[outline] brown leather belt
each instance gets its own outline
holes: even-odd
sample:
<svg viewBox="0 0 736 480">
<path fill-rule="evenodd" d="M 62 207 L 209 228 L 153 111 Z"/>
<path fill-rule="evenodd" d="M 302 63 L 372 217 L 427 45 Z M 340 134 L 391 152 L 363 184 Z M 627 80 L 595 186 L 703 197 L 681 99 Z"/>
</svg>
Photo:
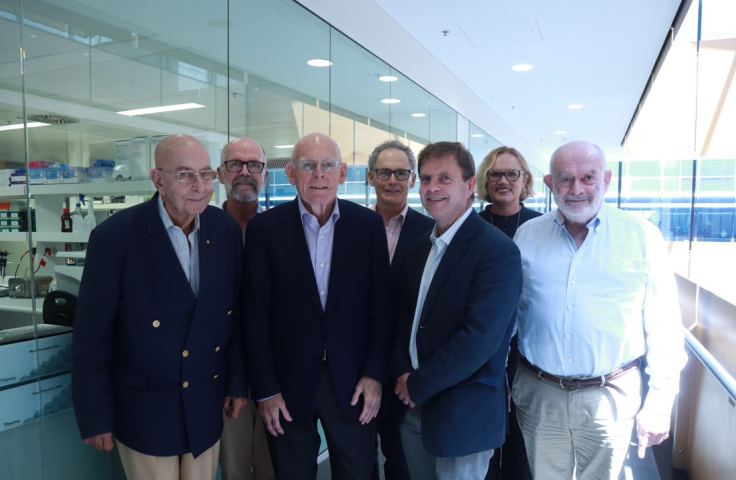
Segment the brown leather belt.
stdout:
<svg viewBox="0 0 736 480">
<path fill-rule="evenodd" d="M 524 356 L 520 356 L 521 362 L 525 367 L 539 377 L 552 382 L 558 385 L 563 389 L 568 390 L 573 390 L 589 388 L 600 388 L 609 384 L 609 382 L 640 366 L 641 358 L 639 358 L 606 375 L 595 377 L 579 378 L 561 377 L 550 374 L 540 369 L 528 361 Z"/>
</svg>

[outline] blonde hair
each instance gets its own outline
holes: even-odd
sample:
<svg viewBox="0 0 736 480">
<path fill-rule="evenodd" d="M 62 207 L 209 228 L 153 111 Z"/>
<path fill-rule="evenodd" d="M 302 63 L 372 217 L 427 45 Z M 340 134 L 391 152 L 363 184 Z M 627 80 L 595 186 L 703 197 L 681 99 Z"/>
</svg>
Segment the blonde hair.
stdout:
<svg viewBox="0 0 736 480">
<path fill-rule="evenodd" d="M 527 162 L 520 152 L 514 148 L 510 147 L 502 146 L 491 151 L 484 159 L 478 169 L 476 177 L 477 179 L 477 185 L 476 189 L 478 198 L 486 201 L 490 201 L 487 186 L 488 181 L 487 172 L 494 167 L 499 155 L 506 153 L 512 155 L 518 160 L 525 175 L 525 184 L 522 188 L 519 201 L 522 201 L 529 197 L 534 196 L 533 185 L 533 178 Z"/>
</svg>

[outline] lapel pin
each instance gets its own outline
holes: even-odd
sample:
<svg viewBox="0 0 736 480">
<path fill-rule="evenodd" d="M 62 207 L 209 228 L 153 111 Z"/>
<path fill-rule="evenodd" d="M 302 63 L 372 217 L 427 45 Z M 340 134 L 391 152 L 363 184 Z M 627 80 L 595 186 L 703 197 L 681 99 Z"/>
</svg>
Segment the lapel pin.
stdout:
<svg viewBox="0 0 736 480">
<path fill-rule="evenodd" d="M 206 242 L 209 246 L 210 243 L 210 240 L 208 240 L 210 239 L 206 240 Z"/>
</svg>

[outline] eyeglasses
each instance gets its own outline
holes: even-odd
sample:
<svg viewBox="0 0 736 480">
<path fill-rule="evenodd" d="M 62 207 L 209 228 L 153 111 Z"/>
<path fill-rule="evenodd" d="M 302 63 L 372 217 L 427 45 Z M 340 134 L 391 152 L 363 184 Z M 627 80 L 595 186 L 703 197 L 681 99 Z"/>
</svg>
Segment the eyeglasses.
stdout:
<svg viewBox="0 0 736 480">
<path fill-rule="evenodd" d="M 185 183 L 193 183 L 198 175 L 203 183 L 207 183 L 211 182 L 216 178 L 217 174 L 216 170 L 208 169 L 198 172 L 187 170 L 172 171 L 161 168 L 158 168 L 158 170 L 173 174 L 178 182 Z"/>
<path fill-rule="evenodd" d="M 491 170 L 487 171 L 486 175 L 488 179 L 492 182 L 498 182 L 505 176 L 509 182 L 514 182 L 519 179 L 523 175 L 527 174 L 522 170 L 511 169 L 506 171 L 495 170 Z"/>
<path fill-rule="evenodd" d="M 376 177 L 382 180 L 389 180 L 392 174 L 394 175 L 397 181 L 403 181 L 407 180 L 410 176 L 412 172 L 411 170 L 400 169 L 396 170 L 384 169 L 377 169 L 373 171 L 375 171 Z"/>
<path fill-rule="evenodd" d="M 555 183 L 559 186 L 564 187 L 570 187 L 573 183 L 575 181 L 575 177 L 567 175 L 559 175 L 556 179 Z M 581 182 L 586 185 L 595 185 L 599 182 L 596 173 L 589 173 L 580 178 Z"/>
<path fill-rule="evenodd" d="M 246 167 L 248 172 L 253 173 L 261 173 L 265 167 L 265 163 L 257 161 L 248 161 L 244 162 L 239 160 L 231 160 L 223 162 L 223 163 L 228 171 L 232 173 L 238 173 L 242 171 L 244 164 Z"/>
<path fill-rule="evenodd" d="M 328 160 L 323 162 L 319 162 L 312 160 L 306 159 L 302 159 L 297 162 L 297 168 L 300 172 L 309 174 L 313 174 L 317 169 L 319 165 L 323 173 L 332 173 L 338 169 L 342 162 L 337 160 Z"/>
</svg>

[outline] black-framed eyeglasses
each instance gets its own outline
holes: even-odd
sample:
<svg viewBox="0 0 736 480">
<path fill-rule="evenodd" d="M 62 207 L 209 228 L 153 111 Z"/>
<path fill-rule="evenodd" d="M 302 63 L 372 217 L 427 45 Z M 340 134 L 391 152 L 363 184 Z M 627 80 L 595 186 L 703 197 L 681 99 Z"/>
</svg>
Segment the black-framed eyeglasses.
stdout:
<svg viewBox="0 0 736 480">
<path fill-rule="evenodd" d="M 242 171 L 244 164 L 246 167 L 248 172 L 253 173 L 261 173 L 263 170 L 266 164 L 262 162 L 253 160 L 244 162 L 239 160 L 231 160 L 223 162 L 225 166 L 226 170 L 232 173 L 238 173 Z"/>
<path fill-rule="evenodd" d="M 487 178 L 492 182 L 498 182 L 505 176 L 509 182 L 514 182 L 519 179 L 523 175 L 526 173 L 523 170 L 511 169 L 506 171 L 496 170 L 488 170 L 486 174 Z"/>
<path fill-rule="evenodd" d="M 314 160 L 306 159 L 302 159 L 297 162 L 297 168 L 300 172 L 309 174 L 313 174 L 317 169 L 319 165 L 323 173 L 331 173 L 337 170 L 342 162 L 338 160 L 328 160 L 320 162 Z"/>
<path fill-rule="evenodd" d="M 184 170 L 172 171 L 161 168 L 156 169 L 158 170 L 173 174 L 178 182 L 185 183 L 193 183 L 198 175 L 203 183 L 208 183 L 213 181 L 217 176 L 217 171 L 210 169 L 206 169 L 198 172 L 190 170 Z"/>
<path fill-rule="evenodd" d="M 386 169 L 377 169 L 374 170 L 376 177 L 382 180 L 390 180 L 392 173 L 396 178 L 396 180 L 400 181 L 404 181 L 408 179 L 412 172 L 411 170 L 401 169 L 394 170 Z"/>
</svg>

